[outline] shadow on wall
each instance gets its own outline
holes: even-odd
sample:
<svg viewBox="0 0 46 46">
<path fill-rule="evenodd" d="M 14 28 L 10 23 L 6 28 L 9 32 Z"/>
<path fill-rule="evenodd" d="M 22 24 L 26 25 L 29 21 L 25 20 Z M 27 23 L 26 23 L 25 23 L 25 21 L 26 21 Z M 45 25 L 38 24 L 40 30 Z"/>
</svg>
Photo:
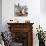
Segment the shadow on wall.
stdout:
<svg viewBox="0 0 46 46">
<path fill-rule="evenodd" d="M 42 13 L 46 13 L 46 0 L 40 0 L 40 9 Z"/>
<path fill-rule="evenodd" d="M 2 0 L 0 0 L 0 31 L 2 31 Z"/>
</svg>

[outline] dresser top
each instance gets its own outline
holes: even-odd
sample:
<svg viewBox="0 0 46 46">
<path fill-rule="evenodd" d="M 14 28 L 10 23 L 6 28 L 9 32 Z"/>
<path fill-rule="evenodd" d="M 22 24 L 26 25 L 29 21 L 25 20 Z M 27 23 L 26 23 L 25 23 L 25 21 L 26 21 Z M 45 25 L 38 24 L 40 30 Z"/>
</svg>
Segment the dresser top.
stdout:
<svg viewBox="0 0 46 46">
<path fill-rule="evenodd" d="M 33 25 L 35 23 L 6 23 L 9 25 L 13 25 L 20 24 L 18 25 L 28 24 Z"/>
</svg>

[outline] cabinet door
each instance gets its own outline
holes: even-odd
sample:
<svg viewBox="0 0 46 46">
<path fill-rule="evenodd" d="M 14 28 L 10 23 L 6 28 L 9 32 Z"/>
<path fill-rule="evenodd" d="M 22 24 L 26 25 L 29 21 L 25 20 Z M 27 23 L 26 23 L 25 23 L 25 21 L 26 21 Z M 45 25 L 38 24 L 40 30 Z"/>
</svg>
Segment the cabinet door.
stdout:
<svg viewBox="0 0 46 46">
<path fill-rule="evenodd" d="M 22 43 L 22 46 L 28 46 L 28 32 L 17 32 L 13 33 L 12 31 L 12 35 L 13 39 L 12 37 L 13 42 L 15 42 L 19 44 L 20 43 Z"/>
</svg>

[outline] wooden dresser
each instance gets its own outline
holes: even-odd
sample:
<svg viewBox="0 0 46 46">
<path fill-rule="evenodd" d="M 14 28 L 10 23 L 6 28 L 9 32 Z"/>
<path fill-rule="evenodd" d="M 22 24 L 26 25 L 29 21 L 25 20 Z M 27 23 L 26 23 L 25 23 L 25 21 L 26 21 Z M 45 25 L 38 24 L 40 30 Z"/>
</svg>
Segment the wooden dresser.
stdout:
<svg viewBox="0 0 46 46">
<path fill-rule="evenodd" d="M 31 29 L 33 29 L 32 25 L 34 24 L 32 23 L 6 23 L 10 26 L 8 27 L 10 32 L 12 33 L 12 37 L 13 41 L 20 43 L 24 43 L 23 44 L 22 46 L 33 46 L 33 30 Z"/>
</svg>

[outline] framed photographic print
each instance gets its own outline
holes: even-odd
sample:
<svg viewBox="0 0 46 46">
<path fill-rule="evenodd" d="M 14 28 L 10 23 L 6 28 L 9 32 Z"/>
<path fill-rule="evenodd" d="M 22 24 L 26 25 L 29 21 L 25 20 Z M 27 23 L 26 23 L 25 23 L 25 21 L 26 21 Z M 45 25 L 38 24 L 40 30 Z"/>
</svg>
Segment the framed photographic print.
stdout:
<svg viewBox="0 0 46 46">
<path fill-rule="evenodd" d="M 14 15 L 19 16 L 27 16 L 28 14 L 27 10 L 28 12 L 28 10 L 27 6 L 20 6 L 18 2 L 18 5 L 15 5 L 14 10 Z"/>
</svg>

